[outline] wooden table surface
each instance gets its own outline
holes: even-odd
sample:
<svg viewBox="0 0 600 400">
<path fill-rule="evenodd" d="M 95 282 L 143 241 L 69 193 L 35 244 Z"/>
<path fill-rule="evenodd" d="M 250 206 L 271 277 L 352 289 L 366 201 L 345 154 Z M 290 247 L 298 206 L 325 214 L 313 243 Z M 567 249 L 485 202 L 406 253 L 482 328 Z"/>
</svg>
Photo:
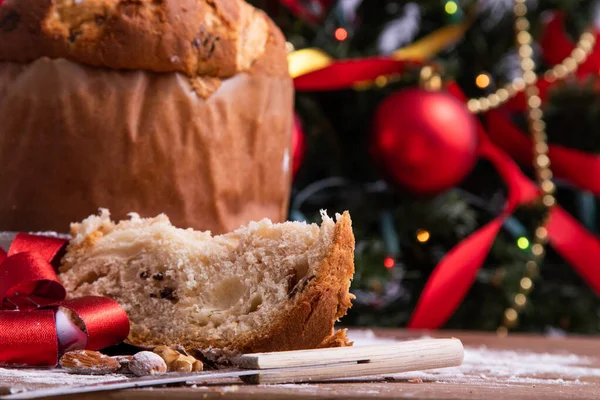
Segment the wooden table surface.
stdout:
<svg viewBox="0 0 600 400">
<path fill-rule="evenodd" d="M 516 399 L 600 399 L 600 337 L 546 337 L 511 334 L 503 339 L 493 334 L 449 331 L 429 332 L 410 332 L 399 330 L 378 330 L 374 332 L 378 339 L 374 339 L 370 330 L 371 340 L 411 339 L 426 336 L 459 338 L 465 346 L 465 359 L 461 367 L 394 375 L 365 380 L 356 379 L 342 382 L 278 385 L 246 385 L 233 382 L 220 385 L 197 385 L 193 387 L 178 387 L 125 390 L 116 392 L 61 397 L 61 399 L 117 399 L 121 400 L 148 399 L 263 399 L 267 400 L 284 399 L 350 399 L 367 398 L 456 399 L 489 399 L 493 398 Z M 364 331 L 355 330 L 358 336 L 363 335 Z"/>
</svg>

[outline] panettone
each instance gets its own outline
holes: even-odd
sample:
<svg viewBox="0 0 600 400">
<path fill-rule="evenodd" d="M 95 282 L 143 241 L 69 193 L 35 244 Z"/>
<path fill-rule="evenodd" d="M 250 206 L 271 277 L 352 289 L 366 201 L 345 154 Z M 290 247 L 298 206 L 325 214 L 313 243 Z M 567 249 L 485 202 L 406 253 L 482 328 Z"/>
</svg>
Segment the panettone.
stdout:
<svg viewBox="0 0 600 400">
<path fill-rule="evenodd" d="M 72 239 L 63 258 L 59 276 L 71 297 L 97 295 L 110 297 L 122 305 L 129 315 L 131 326 L 128 342 L 137 346 L 180 345 L 191 351 L 199 350 L 206 358 L 217 359 L 244 353 L 302 349 L 349 345 L 344 330 L 334 331 L 334 322 L 345 315 L 353 297 L 349 289 L 354 270 L 354 238 L 349 214 L 345 212 L 334 220 L 323 213 L 321 225 L 298 222 L 273 223 L 265 219 L 247 224 L 227 234 L 214 236 L 207 232 L 179 229 L 172 225 L 165 214 L 152 218 L 140 218 L 137 214 L 117 223 L 112 221 L 107 209 L 80 222 L 72 225 Z"/>
<path fill-rule="evenodd" d="M 101 207 L 109 208 L 116 218 L 124 218 L 131 209 L 146 217 L 166 212 L 175 225 L 221 233 L 230 231 L 252 220 L 268 218 L 278 223 L 285 218 L 289 199 L 291 136 L 293 121 L 293 85 L 288 73 L 284 37 L 271 20 L 262 12 L 239 0 L 5 0 L 0 7 L 0 183 L 0 229 L 17 231 L 48 230 L 60 231 L 72 221 L 80 220 Z"/>
</svg>

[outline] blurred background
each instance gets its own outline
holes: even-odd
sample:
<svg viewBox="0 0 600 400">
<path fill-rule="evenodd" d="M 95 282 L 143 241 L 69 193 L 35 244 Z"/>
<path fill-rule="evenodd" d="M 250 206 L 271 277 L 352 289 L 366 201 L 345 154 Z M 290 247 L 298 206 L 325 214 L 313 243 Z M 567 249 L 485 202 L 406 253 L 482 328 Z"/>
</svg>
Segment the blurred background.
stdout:
<svg viewBox="0 0 600 400">
<path fill-rule="evenodd" d="M 456 286 L 455 307 L 437 322 L 413 322 L 416 327 L 535 332 L 560 335 L 566 333 L 600 333 L 600 300 L 593 290 L 600 265 L 598 255 L 598 195 L 600 191 L 600 96 L 598 90 L 600 55 L 595 39 L 599 1 L 553 0 L 431 0 L 414 2 L 391 0 L 251 0 L 253 4 L 268 13 L 286 35 L 292 77 L 296 78 L 296 120 L 293 161 L 294 177 L 289 219 L 319 222 L 319 209 L 351 212 L 356 239 L 356 273 L 351 291 L 358 296 L 343 324 L 407 327 L 436 268 L 456 269 L 437 305 Z M 546 182 L 540 196 L 509 205 L 515 192 L 507 173 L 499 173 L 501 163 L 533 184 Z M 544 230 L 551 207 L 560 208 L 565 224 Z M 547 135 L 547 148 L 542 140 L 533 149 L 530 137 L 537 127 Z M 497 221 L 499 231 L 490 235 L 487 245 L 479 235 Z M 460 270 L 461 264 L 477 263 L 471 274 Z M 531 126 L 532 113 L 541 111 L 543 118 Z M 481 149 L 483 141 L 491 143 L 493 156 Z M 541 104 L 525 95 L 538 94 Z M 551 176 L 544 155 L 549 151 Z M 535 93 L 524 90 L 530 84 L 537 88 Z M 447 259 L 461 247 L 461 256 Z"/>
</svg>

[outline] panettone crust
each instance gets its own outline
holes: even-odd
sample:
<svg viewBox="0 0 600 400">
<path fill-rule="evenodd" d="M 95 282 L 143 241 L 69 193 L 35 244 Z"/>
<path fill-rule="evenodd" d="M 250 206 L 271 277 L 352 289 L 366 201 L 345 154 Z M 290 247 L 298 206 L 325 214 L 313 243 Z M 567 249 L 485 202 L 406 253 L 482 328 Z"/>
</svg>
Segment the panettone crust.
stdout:
<svg viewBox="0 0 600 400">
<path fill-rule="evenodd" d="M 254 8 L 242 0 L 5 0 L 0 9 L 0 61 L 27 63 L 43 57 L 62 58 L 92 66 L 116 69 L 133 69 L 157 72 L 181 72 L 191 77 L 197 76 L 230 77 L 239 72 L 252 71 L 258 62 L 258 69 L 267 74 L 283 77 L 288 74 L 285 62 L 285 42 L 280 31 L 263 12 Z"/>
</svg>

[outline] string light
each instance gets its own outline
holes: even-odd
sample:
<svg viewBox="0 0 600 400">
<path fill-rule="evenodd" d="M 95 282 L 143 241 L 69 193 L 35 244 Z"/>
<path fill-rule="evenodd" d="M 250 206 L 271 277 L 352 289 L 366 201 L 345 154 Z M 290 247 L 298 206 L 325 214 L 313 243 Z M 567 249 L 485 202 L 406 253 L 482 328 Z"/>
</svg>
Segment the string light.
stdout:
<svg viewBox="0 0 600 400">
<path fill-rule="evenodd" d="M 418 242 L 419 241 L 421 243 L 426 243 L 430 238 L 430 234 L 429 232 L 425 230 L 419 229 L 417 232 L 416 237 Z"/>
<path fill-rule="evenodd" d="M 521 250 L 525 250 L 529 248 L 529 240 L 525 237 L 519 237 L 517 240 L 517 245 Z"/>
<path fill-rule="evenodd" d="M 347 39 L 348 35 L 348 33 L 346 29 L 341 27 L 339 28 L 337 28 L 334 33 L 335 38 L 339 41 L 343 41 Z"/>
<path fill-rule="evenodd" d="M 380 88 L 381 88 L 385 87 L 388 83 L 388 78 L 384 75 L 379 75 L 375 80 L 375 85 Z"/>
<path fill-rule="evenodd" d="M 445 9 L 446 13 L 451 14 L 451 15 L 456 13 L 458 10 L 458 6 L 456 2 L 451 0 L 445 3 Z"/>
<path fill-rule="evenodd" d="M 384 260 L 384 266 L 389 269 L 393 267 L 395 264 L 395 260 L 391 257 L 386 257 Z"/>
<path fill-rule="evenodd" d="M 490 78 L 487 74 L 483 73 L 480 73 L 476 78 L 475 82 L 478 87 L 482 89 L 483 89 L 487 88 L 490 84 L 491 82 Z"/>
</svg>

